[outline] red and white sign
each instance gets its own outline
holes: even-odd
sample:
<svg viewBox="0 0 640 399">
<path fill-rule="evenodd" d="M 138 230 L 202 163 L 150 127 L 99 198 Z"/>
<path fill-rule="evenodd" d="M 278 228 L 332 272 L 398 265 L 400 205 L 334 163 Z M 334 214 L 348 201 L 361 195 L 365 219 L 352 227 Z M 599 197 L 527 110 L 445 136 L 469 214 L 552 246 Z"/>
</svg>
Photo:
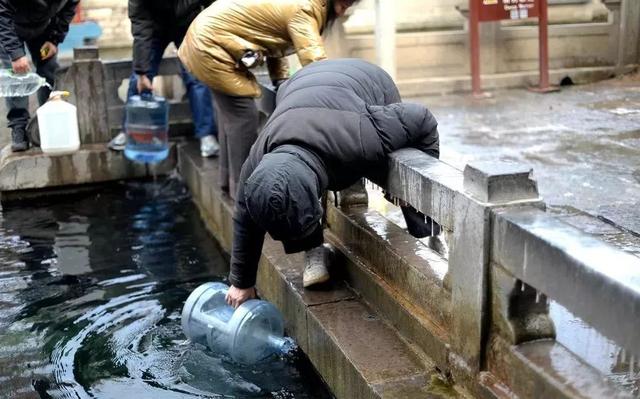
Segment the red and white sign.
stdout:
<svg viewBox="0 0 640 399">
<path fill-rule="evenodd" d="M 475 0 L 480 3 L 479 16 L 479 20 L 482 22 L 488 21 L 509 20 L 514 20 L 538 17 L 539 15 L 539 0 Z"/>
</svg>

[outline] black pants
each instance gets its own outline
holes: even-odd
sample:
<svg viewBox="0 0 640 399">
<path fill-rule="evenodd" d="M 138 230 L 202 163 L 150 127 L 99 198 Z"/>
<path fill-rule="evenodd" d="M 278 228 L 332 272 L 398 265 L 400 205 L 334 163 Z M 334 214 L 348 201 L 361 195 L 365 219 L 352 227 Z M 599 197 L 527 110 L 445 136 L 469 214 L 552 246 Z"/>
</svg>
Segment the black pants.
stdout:
<svg viewBox="0 0 640 399">
<path fill-rule="evenodd" d="M 441 231 L 441 227 L 433 220 L 410 206 L 402 206 L 401 209 L 407 225 L 407 229 L 410 234 L 417 238 L 421 238 L 438 235 Z M 309 235 L 297 240 L 290 240 L 282 241 L 285 253 L 290 254 L 310 250 L 324 244 L 323 229 L 323 225 L 319 223 L 317 228 Z"/>
<path fill-rule="evenodd" d="M 218 127 L 218 137 L 220 145 L 219 167 L 220 171 L 220 184 L 222 189 L 228 192 L 231 197 L 235 199 L 241 169 L 258 134 L 258 113 L 254 98 L 248 97 L 235 97 L 213 90 L 216 110 Z"/>
<path fill-rule="evenodd" d="M 55 74 L 59 66 L 55 56 L 46 60 L 42 60 L 40 56 L 40 49 L 46 40 L 43 36 L 37 38 L 23 41 L 31 55 L 32 60 L 35 65 L 37 74 L 45 78 L 48 83 L 53 87 L 55 82 Z M 29 97 L 8 97 L 6 101 L 8 112 L 7 116 L 9 128 L 25 128 L 29 120 Z M 0 60 L 4 69 L 11 69 L 11 61 L 10 57 L 0 45 Z M 43 87 L 37 92 L 38 100 L 40 105 L 44 104 L 48 99 L 51 90 L 47 87 Z"/>
</svg>

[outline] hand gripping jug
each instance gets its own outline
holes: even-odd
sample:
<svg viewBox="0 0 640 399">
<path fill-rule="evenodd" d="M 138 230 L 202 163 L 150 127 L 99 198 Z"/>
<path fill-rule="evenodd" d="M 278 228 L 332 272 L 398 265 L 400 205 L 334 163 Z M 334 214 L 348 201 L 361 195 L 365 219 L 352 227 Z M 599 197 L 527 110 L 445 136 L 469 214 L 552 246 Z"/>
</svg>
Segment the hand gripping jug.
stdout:
<svg viewBox="0 0 640 399">
<path fill-rule="evenodd" d="M 41 148 L 44 153 L 59 153 L 79 150 L 80 142 L 77 115 L 77 110 L 75 106 L 62 99 L 70 94 L 65 91 L 55 91 L 50 94 L 49 100 L 37 110 L 37 117 Z"/>
<path fill-rule="evenodd" d="M 245 364 L 253 364 L 274 354 L 285 354 L 294 348 L 291 340 L 283 337 L 284 331 L 284 323 L 281 314 L 271 303 L 260 300 L 248 300 L 236 309 L 226 304 L 225 299 L 229 287 L 222 283 L 206 283 L 195 289 L 190 295 L 185 303 L 182 313 L 182 328 L 185 334 L 191 341 L 206 345 L 213 350 L 225 352 L 238 362 Z"/>
<path fill-rule="evenodd" d="M 131 160 L 142 163 L 159 163 L 167 157 L 169 152 L 168 139 L 168 128 L 169 106 L 165 98 L 156 96 L 149 92 L 145 92 L 140 95 L 131 96 L 126 106 L 126 117 L 125 128 L 127 136 L 127 141 L 124 152 L 126 157 Z"/>
</svg>

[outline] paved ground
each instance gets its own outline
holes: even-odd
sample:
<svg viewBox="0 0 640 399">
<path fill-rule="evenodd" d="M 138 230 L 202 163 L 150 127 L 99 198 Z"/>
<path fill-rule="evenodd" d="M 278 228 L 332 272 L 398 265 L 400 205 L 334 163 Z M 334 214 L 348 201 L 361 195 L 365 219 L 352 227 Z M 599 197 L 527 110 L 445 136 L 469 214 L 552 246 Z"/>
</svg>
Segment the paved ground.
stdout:
<svg viewBox="0 0 640 399">
<path fill-rule="evenodd" d="M 640 233 L 640 74 L 588 85 L 565 87 L 560 93 L 536 94 L 523 89 L 494 92 L 490 99 L 474 99 L 464 94 L 422 98 L 417 100 L 429 106 L 440 123 L 442 159 L 461 169 L 470 160 L 499 160 L 523 162 L 532 166 L 542 194 L 549 205 L 563 209 L 575 208 L 609 219 L 630 230 Z"/>
</svg>

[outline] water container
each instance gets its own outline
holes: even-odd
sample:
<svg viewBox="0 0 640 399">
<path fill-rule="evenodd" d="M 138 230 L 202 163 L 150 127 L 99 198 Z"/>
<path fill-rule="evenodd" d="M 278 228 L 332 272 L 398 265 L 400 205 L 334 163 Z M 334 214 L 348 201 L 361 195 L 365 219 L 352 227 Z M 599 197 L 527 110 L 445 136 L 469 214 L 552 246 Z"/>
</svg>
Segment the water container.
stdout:
<svg viewBox="0 0 640 399">
<path fill-rule="evenodd" d="M 19 74 L 15 74 L 10 70 L 0 70 L 0 97 L 19 97 L 28 96 L 36 92 L 42 86 L 48 85 L 45 79 L 35 73 Z"/>
<path fill-rule="evenodd" d="M 62 98 L 68 96 L 68 92 L 59 91 L 51 92 L 49 101 L 47 102 L 37 110 L 38 127 L 40 136 L 40 144 L 41 148 L 44 153 L 58 153 L 75 151 L 79 149 L 80 143 L 77 115 L 77 111 L 75 106 L 63 100 Z"/>
<path fill-rule="evenodd" d="M 130 160 L 142 163 L 157 163 L 163 160 L 167 157 L 169 152 L 168 137 L 168 123 L 169 107 L 167 102 L 164 97 L 155 96 L 149 92 L 141 95 L 132 96 L 129 100 L 126 107 L 126 119 L 125 128 L 127 136 L 127 142 L 125 148 L 125 156 Z"/>
<path fill-rule="evenodd" d="M 281 314 L 271 303 L 255 299 L 246 301 L 236 309 L 226 304 L 225 299 L 229 287 L 222 283 L 206 283 L 195 289 L 187 299 L 182 312 L 182 327 L 185 334 L 191 341 L 208 346 L 211 350 L 224 352 L 232 357 L 237 362 L 245 364 L 252 364 L 276 354 L 284 354 L 290 351 L 293 347 L 292 341 L 284 337 L 284 322 Z"/>
</svg>

